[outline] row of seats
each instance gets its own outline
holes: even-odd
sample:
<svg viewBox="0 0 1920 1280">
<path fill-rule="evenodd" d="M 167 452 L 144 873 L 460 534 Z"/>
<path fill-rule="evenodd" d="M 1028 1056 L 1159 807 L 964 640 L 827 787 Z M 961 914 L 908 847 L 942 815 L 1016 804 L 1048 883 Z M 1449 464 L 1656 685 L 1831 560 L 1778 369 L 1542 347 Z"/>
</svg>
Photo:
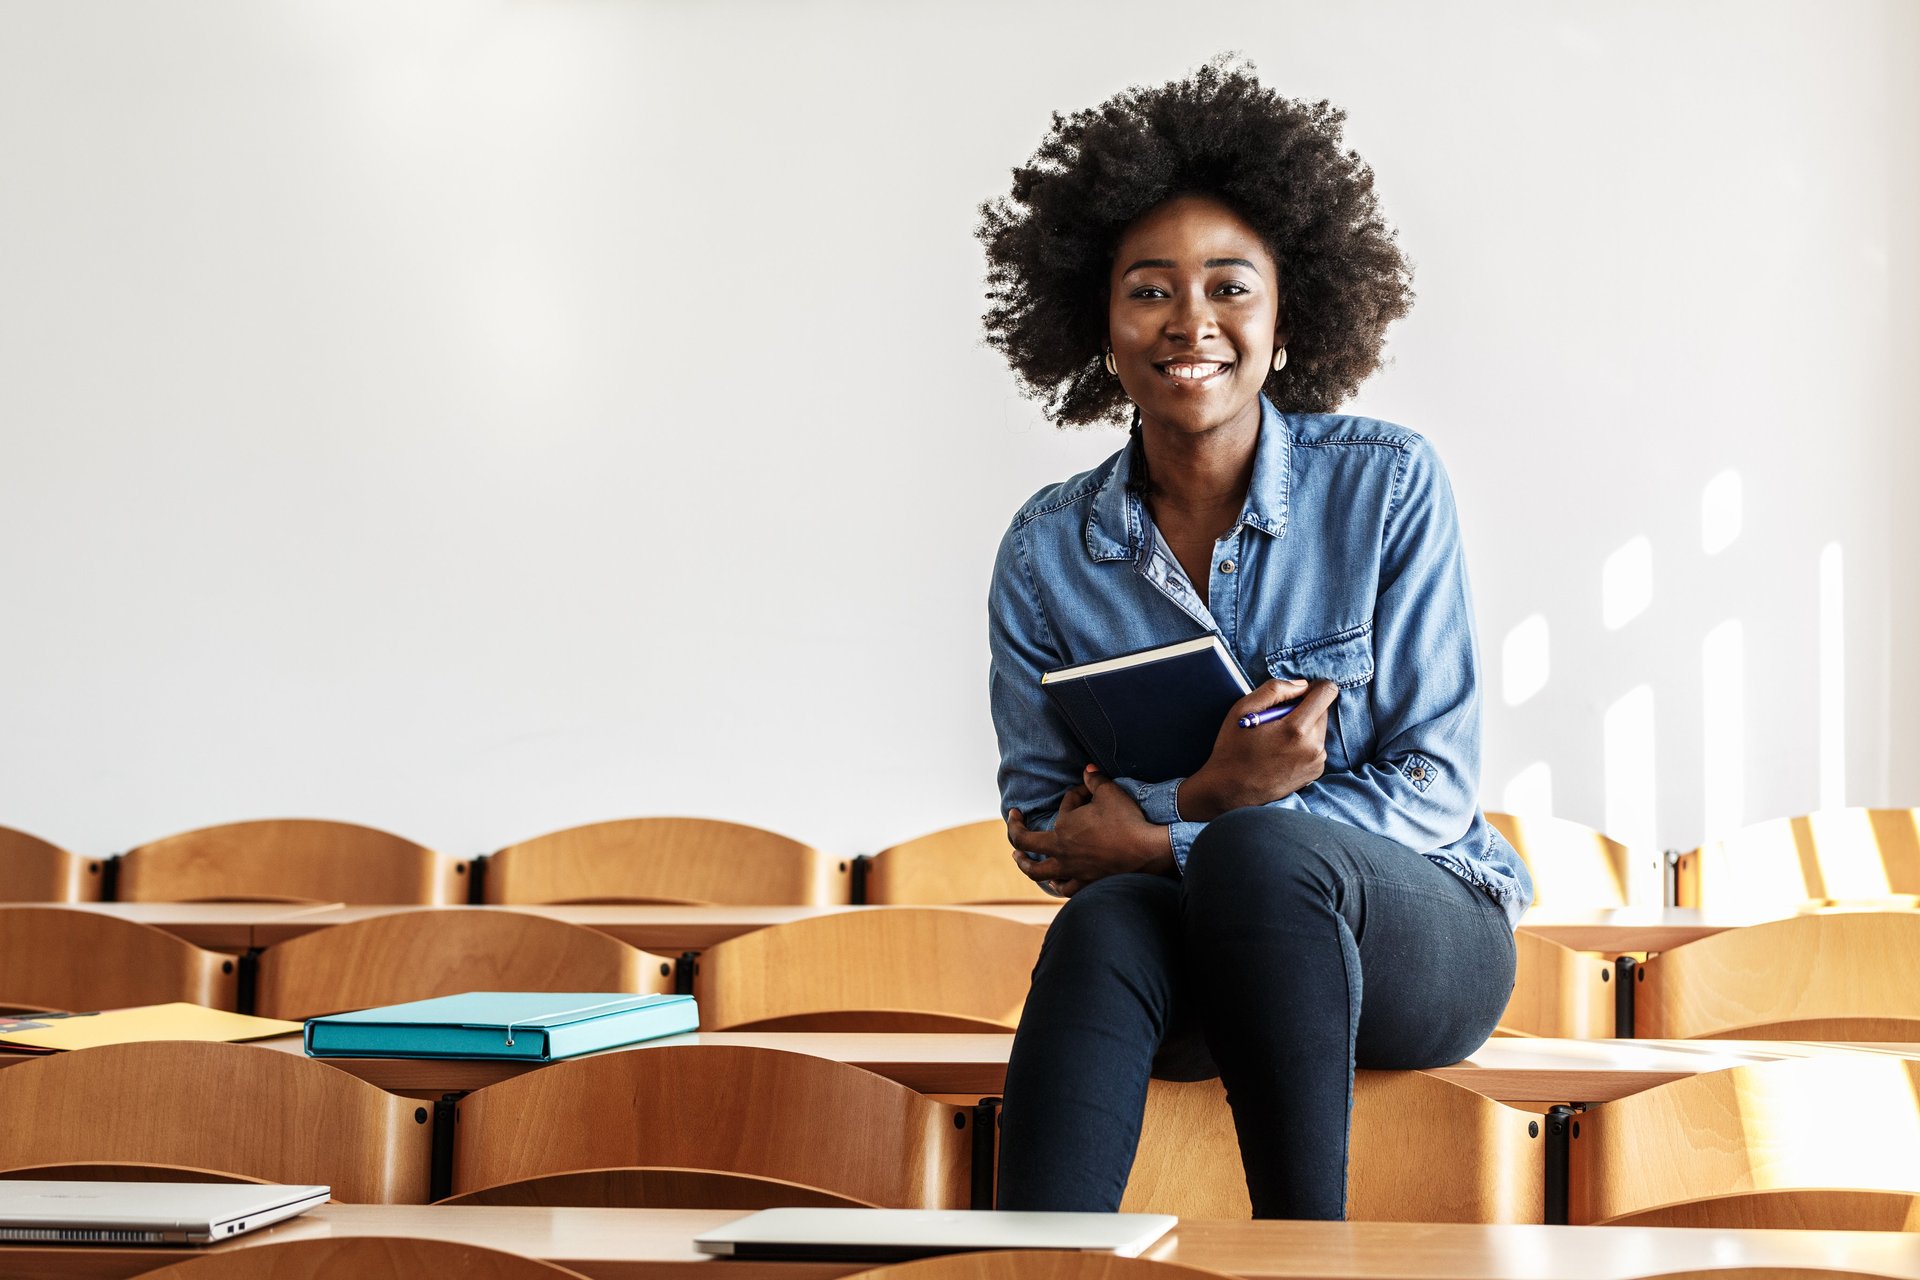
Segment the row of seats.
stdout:
<svg viewBox="0 0 1920 1280">
<path fill-rule="evenodd" d="M 991 1108 L 927 1096 L 859 1068 L 808 1054 L 742 1046 L 668 1045 L 564 1061 L 468 1092 L 437 1125 L 432 1106 L 384 1091 L 326 1063 L 255 1046 L 166 1042 L 85 1049 L 0 1069 L 0 1168 L 9 1176 L 101 1176 L 184 1169 L 220 1177 L 328 1183 L 342 1202 L 753 1208 L 791 1204 L 963 1209 L 990 1197 Z M 1572 1115 L 1565 1145 L 1569 1219 L 1579 1224 L 1920 1229 L 1920 1060 L 1858 1056 L 1772 1063 L 1689 1077 Z M 1362 1221 L 1543 1222 L 1554 1125 L 1570 1120 L 1514 1108 L 1421 1072 L 1358 1072 L 1352 1116 L 1348 1217 Z M 1123 1210 L 1241 1219 L 1249 1214 L 1230 1114 L 1219 1082 L 1154 1083 Z"/>
<path fill-rule="evenodd" d="M 1016 1027 L 1043 935 L 1039 927 L 984 912 L 904 907 L 881 911 L 837 912 L 758 929 L 713 945 L 693 960 L 690 984 L 709 1030 L 1002 1031 Z M 1647 958 L 1635 968 L 1634 1034 L 1648 1038 L 1766 1038 L 1920 1042 L 1920 912 L 1805 915 L 1718 933 Z M 292 1020 L 470 990 L 671 991 L 683 980 L 675 958 L 651 954 L 594 929 L 530 914 L 456 907 L 402 911 L 320 928 L 264 949 L 256 956 L 251 1012 Z M 0 906 L 0 1008 L 87 1010 L 182 1000 L 233 1010 L 241 998 L 240 961 L 154 928 L 91 911 L 53 906 Z M 1612 965 L 1523 931 L 1517 937 L 1520 976 L 1500 1029 L 1509 1034 L 1601 1039 L 1613 1035 Z"/>
<path fill-rule="evenodd" d="M 1012 865 L 1002 823 L 992 820 L 937 831 L 860 858 L 839 857 L 758 827 L 707 819 L 645 818 L 591 824 L 538 837 L 472 860 L 452 857 L 392 834 L 353 824 L 310 820 L 270 820 L 213 826 L 141 845 L 111 861 L 79 856 L 31 835 L 0 826 L 0 901 L 86 901 L 103 897 L 111 867 L 115 896 L 125 900 L 298 899 L 360 903 L 499 903 L 632 902 L 813 904 L 1034 901 L 1045 896 Z M 1920 894 L 1920 809 L 1853 809 L 1829 811 L 1760 823 L 1675 857 L 1675 905 L 1775 909 L 1805 900 L 1856 900 Z M 1600 909 L 1626 905 L 1634 851 L 1616 840 L 1565 819 L 1489 814 L 1527 860 L 1536 880 L 1537 904 L 1554 909 Z"/>
<path fill-rule="evenodd" d="M 883 912 L 835 913 L 747 932 L 701 952 L 690 976 L 706 1029 L 950 1031 L 1007 1031 L 1015 1028 L 1044 932 L 1035 926 L 979 912 L 901 907 Z M 473 990 L 666 992 L 676 990 L 677 959 L 648 953 L 591 928 L 529 914 L 456 907 L 401 911 L 315 930 L 259 952 L 250 1012 L 289 1020 Z M 0 906 L 0 1009 L 85 1011 L 182 1000 L 232 1010 L 241 1000 L 241 959 L 193 945 L 162 930 L 91 911 L 53 906 Z"/>
<path fill-rule="evenodd" d="M 85 858 L 27 833 L 0 827 L 0 901 L 322 901 L 361 904 L 494 904 L 623 903 L 832 905 L 856 903 L 1051 901 L 1012 864 L 1003 824 L 991 821 L 929 834 L 866 858 L 839 857 L 762 828 L 710 819 L 640 818 L 594 824 L 553 833 L 474 859 L 460 859 L 375 828 L 322 820 L 265 820 L 212 826 L 139 846 L 113 859 Z"/>
</svg>

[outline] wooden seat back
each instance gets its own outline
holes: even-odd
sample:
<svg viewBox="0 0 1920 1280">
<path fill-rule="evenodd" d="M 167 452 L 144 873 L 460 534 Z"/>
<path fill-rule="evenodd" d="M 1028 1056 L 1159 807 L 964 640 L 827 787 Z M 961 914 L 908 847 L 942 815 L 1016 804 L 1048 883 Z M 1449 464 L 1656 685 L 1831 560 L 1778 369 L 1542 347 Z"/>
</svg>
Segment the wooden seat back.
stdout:
<svg viewBox="0 0 1920 1280">
<path fill-rule="evenodd" d="M 1578 952 L 1530 933 L 1516 932 L 1516 978 L 1513 992 L 1494 1034 L 1499 1035 L 1583 1039 L 1611 1038 L 1616 1033 L 1612 962 L 1597 954 Z"/>
<path fill-rule="evenodd" d="M 850 863 L 785 836 L 753 826 L 708 819 L 660 817 L 618 820 L 571 828 L 507 846 L 488 858 L 483 897 L 495 904 L 648 903 L 696 905 L 836 905 L 851 901 Z"/>
<path fill-rule="evenodd" d="M 1535 887 L 1534 905 L 1561 910 L 1599 910 L 1626 906 L 1630 901 L 1630 869 L 1633 855 L 1627 846 L 1591 828 L 1568 820 L 1549 816 L 1526 816 L 1490 811 L 1484 816 L 1505 836 L 1526 863 Z"/>
<path fill-rule="evenodd" d="M 88 859 L 25 832 L 0 825 L 0 903 L 101 901 L 104 876 L 104 859 Z"/>
<path fill-rule="evenodd" d="M 1718 1038 L 1911 1042 L 1920 1039 L 1920 912 L 1862 913 L 1801 916 L 1717 933 L 1649 957 L 1640 968 L 1635 1007 L 1636 1035 L 1645 1038 Z"/>
<path fill-rule="evenodd" d="M 784 1184 L 871 1207 L 964 1208 L 969 1202 L 971 1115 L 966 1109 L 927 1098 L 895 1082 L 846 1064 L 776 1049 L 674 1044 L 568 1060 L 475 1091 L 459 1102 L 452 1186 L 455 1196 L 556 1174 L 619 1169 L 698 1171 L 738 1175 L 759 1184 L 746 1207 L 762 1207 L 767 1185 Z M 699 1190 L 702 1207 L 711 1207 L 712 1183 Z"/>
<path fill-rule="evenodd" d="M 1044 933 L 1040 927 L 966 909 L 901 907 L 858 909 L 767 927 L 721 942 L 700 955 L 695 987 L 704 1029 L 850 1031 L 1012 1031 L 1017 1025 Z"/>
<path fill-rule="evenodd" d="M 317 930 L 268 947 L 259 957 L 256 1009 L 262 1016 L 295 1019 L 473 991 L 672 992 L 673 963 L 589 928 L 543 917 L 481 908 L 434 908 L 388 914 Z"/>
<path fill-rule="evenodd" d="M 997 819 L 951 827 L 896 844 L 870 857 L 866 870 L 865 901 L 875 904 L 1022 904 L 1058 902 L 1017 869 L 1004 822 Z"/>
<path fill-rule="evenodd" d="M 194 830 L 141 845 L 121 857 L 118 897 L 127 901 L 245 901 L 442 904 L 466 902 L 468 863 L 390 833 L 348 823 L 320 820 L 288 819 L 238 822 Z"/>
<path fill-rule="evenodd" d="M 624 1167 L 540 1176 L 452 1196 L 436 1203 L 451 1205 L 498 1206 L 719 1209 L 753 1210 L 776 1207 L 864 1207 L 858 1200 L 779 1179 L 701 1169 Z"/>
<path fill-rule="evenodd" d="M 237 1007 L 237 962 L 233 956 L 202 949 L 157 928 L 91 911 L 53 906 L 0 906 L 0 1009 L 87 1011 L 183 1001 L 231 1011 Z"/>
<path fill-rule="evenodd" d="M 1357 1071 L 1351 1120 L 1347 1215 L 1350 1220 L 1433 1222 L 1537 1223 L 1544 1222 L 1545 1143 L 1542 1116 L 1503 1105 L 1470 1090 L 1418 1071 Z M 1193 1082 L 1151 1081 L 1137 1158 L 1121 1206 L 1122 1211 L 1170 1213 L 1186 1218 L 1245 1219 L 1252 1214 L 1233 1120 L 1223 1084 L 1216 1079 Z"/>
<path fill-rule="evenodd" d="M 1884 1229 L 1891 1220 L 1911 1221 L 1912 1201 L 1920 1186 L 1920 1060 L 1855 1056 L 1780 1061 L 1691 1076 L 1607 1103 L 1577 1117 L 1570 1144 L 1569 1216 L 1572 1223 L 1769 1228 Z"/>
<path fill-rule="evenodd" d="M 272 1182 L 328 1184 L 336 1201 L 422 1204 L 428 1199 L 432 1130 L 428 1105 L 388 1093 L 324 1063 L 255 1045 L 170 1041 L 111 1045 L 59 1054 L 0 1069 L 0 1169 L 86 1165 L 162 1166 L 219 1172 Z"/>
<path fill-rule="evenodd" d="M 1845 808 L 1756 823 L 1679 856 L 1676 872 L 1677 905 L 1709 908 L 1718 912 L 1768 914 L 1792 910 L 1808 900 L 1847 903 L 1892 898 L 1912 907 L 1913 895 L 1920 895 L 1920 809 Z"/>
<path fill-rule="evenodd" d="M 1043 1250 L 1020 1250 L 954 1254 L 880 1267 L 858 1273 L 860 1280 L 1204 1280 L 1220 1280 L 1225 1273 L 1182 1264 L 1102 1253 Z"/>
<path fill-rule="evenodd" d="M 579 1272 L 535 1258 L 457 1242 L 394 1236 L 344 1236 L 272 1241 L 242 1240 L 226 1249 L 142 1273 L 149 1280 L 420 1280 L 424 1277 L 458 1277 L 462 1280 L 585 1280 Z"/>
</svg>

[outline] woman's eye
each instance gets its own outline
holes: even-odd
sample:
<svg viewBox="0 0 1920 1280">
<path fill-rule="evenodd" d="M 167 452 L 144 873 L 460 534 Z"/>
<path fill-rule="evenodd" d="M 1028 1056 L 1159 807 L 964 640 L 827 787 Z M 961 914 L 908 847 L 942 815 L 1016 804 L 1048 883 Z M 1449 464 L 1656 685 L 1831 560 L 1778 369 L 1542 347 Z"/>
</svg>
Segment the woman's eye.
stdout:
<svg viewBox="0 0 1920 1280">
<path fill-rule="evenodd" d="M 1215 293 L 1223 293 L 1233 296 L 1247 293 L 1248 289 L 1243 285 L 1237 282 L 1227 282 L 1217 288 Z"/>
<path fill-rule="evenodd" d="M 1130 296 L 1136 298 L 1150 298 L 1167 296 L 1156 286 L 1143 286 L 1131 292 Z"/>
</svg>

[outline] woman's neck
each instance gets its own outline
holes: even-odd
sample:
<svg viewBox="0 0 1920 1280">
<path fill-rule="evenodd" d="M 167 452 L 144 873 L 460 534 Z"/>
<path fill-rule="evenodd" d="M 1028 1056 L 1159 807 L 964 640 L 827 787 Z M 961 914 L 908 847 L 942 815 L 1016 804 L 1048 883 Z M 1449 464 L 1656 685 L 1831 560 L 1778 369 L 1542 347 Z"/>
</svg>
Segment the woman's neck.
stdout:
<svg viewBox="0 0 1920 1280">
<path fill-rule="evenodd" d="M 1231 525 L 1243 507 L 1251 479 L 1260 421 L 1256 417 L 1250 427 L 1231 423 L 1199 434 L 1176 433 L 1143 421 L 1138 435 L 1150 482 L 1148 494 L 1157 518 L 1164 520 L 1168 516 L 1219 525 L 1222 530 Z"/>
</svg>

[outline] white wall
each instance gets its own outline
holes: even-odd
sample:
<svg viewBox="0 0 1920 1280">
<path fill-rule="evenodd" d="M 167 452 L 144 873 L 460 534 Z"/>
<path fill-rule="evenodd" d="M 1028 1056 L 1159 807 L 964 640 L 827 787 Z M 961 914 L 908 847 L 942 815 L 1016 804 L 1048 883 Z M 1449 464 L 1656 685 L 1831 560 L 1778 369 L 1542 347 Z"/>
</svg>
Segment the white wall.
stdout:
<svg viewBox="0 0 1920 1280">
<path fill-rule="evenodd" d="M 1833 543 L 1844 559 L 1844 800 L 1920 804 L 1920 686 L 1897 657 L 1915 645 L 1916 322 L 1915 96 L 1894 78 L 1920 48 L 1912 9 L 1896 0 L 1837 3 L 1226 3 L 1169 24 L 1163 4 L 257 0 L 0 0 L 0 820 L 92 852 L 219 820 L 293 814 L 355 818 L 465 853 L 573 823 L 649 812 L 728 815 L 851 852 L 994 812 L 994 745 L 985 709 L 984 586 L 994 544 L 1020 498 L 1117 447 L 1117 433 L 1054 433 L 978 341 L 982 267 L 972 222 L 1041 137 L 1048 116 L 1240 49 L 1284 92 L 1340 102 L 1418 270 L 1419 303 L 1355 408 L 1434 436 L 1455 478 L 1472 555 L 1489 686 L 1486 802 L 1499 808 L 1517 774 L 1544 764 L 1561 814 L 1671 846 L 1693 843 L 1711 821 L 1808 810 L 1822 801 L 1819 557 Z M 1651 598 L 1617 629 L 1602 618 L 1603 565 L 1634 538 L 1648 539 Z M 1507 636 L 1537 614 L 1549 641 L 1546 684 L 1517 706 L 1505 702 Z M 1744 521 L 1731 546 L 1702 551 L 1702 489 L 1724 471 L 1738 475 Z M 1743 675 L 1704 706 L 1702 640 L 1737 622 Z M 1652 764 L 1630 734 L 1606 750 L 1609 707 L 1650 699 Z"/>
</svg>

